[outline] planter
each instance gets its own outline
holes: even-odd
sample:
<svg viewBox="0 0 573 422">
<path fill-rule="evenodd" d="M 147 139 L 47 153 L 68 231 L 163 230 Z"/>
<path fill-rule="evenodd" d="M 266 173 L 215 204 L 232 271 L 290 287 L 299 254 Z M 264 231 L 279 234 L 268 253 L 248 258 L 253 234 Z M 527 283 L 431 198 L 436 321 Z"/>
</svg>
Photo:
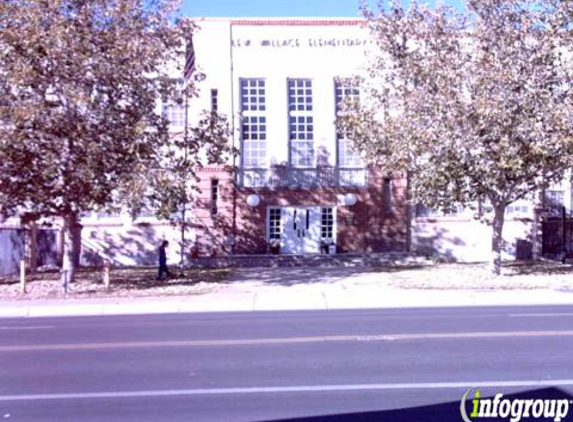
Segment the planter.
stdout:
<svg viewBox="0 0 573 422">
<path fill-rule="evenodd" d="M 280 243 L 276 244 L 268 244 L 268 253 L 272 254 L 273 255 L 279 255 L 280 253 Z"/>
</svg>

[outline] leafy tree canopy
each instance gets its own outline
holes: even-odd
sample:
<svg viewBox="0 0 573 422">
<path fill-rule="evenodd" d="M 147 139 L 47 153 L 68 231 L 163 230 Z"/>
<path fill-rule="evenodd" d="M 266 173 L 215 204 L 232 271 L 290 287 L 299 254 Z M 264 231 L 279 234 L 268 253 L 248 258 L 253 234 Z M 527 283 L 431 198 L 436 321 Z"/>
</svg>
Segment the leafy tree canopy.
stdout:
<svg viewBox="0 0 573 422">
<path fill-rule="evenodd" d="M 562 178 L 565 170 L 573 165 L 573 144 L 570 37 L 568 31 L 570 2 L 523 0 L 470 0 L 462 12 L 442 5 L 432 10 L 413 2 L 407 11 L 397 1 L 375 12 L 364 9 L 374 42 L 364 84 L 368 94 L 360 106 L 349 105 L 350 110 L 339 120 L 340 128 L 355 139 L 357 148 L 365 152 L 370 159 L 382 161 L 391 167 L 410 171 L 412 199 L 447 210 L 455 204 L 468 204 L 480 198 L 488 199 L 494 208 L 494 271 L 498 273 L 504 212 L 506 205 Z"/>
<path fill-rule="evenodd" d="M 169 74 L 183 53 L 185 36 L 193 29 L 189 23 L 173 20 L 176 9 L 173 2 L 130 0 L 7 0 L 0 5 L 0 96 L 3 102 L 0 117 L 4 124 L 0 129 L 0 191 L 8 204 L 45 216 L 73 215 L 100 207 L 113 201 L 112 193 L 138 162 L 154 162 L 162 146 L 169 142 L 166 122 L 156 111 L 157 98 L 169 96 L 175 85 Z"/>
<path fill-rule="evenodd" d="M 164 165 L 168 159 L 166 153 L 172 149 L 167 122 L 158 110 L 158 99 L 170 100 L 181 93 L 174 75 L 181 75 L 186 43 L 194 28 L 191 22 L 177 18 L 178 3 L 172 0 L 3 0 L 0 4 L 0 193 L 3 211 L 12 210 L 24 211 L 33 216 L 60 216 L 66 222 L 66 234 L 64 267 L 69 266 L 72 280 L 74 271 L 70 254 L 73 247 L 70 230 L 81 213 L 124 203 L 126 197 L 119 193 L 140 175 Z M 194 81 L 188 81 L 183 96 L 191 98 L 195 91 Z M 198 145 L 209 145 L 212 138 L 204 137 L 197 140 Z"/>
</svg>

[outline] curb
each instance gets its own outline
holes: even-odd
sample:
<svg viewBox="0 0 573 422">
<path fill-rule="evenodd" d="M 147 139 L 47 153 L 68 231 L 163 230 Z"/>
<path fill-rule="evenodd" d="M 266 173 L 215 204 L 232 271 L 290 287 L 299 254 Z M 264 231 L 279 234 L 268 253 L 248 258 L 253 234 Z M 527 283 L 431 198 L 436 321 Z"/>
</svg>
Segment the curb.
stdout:
<svg viewBox="0 0 573 422">
<path fill-rule="evenodd" d="M 284 311 L 311 310 L 419 308 L 452 307 L 471 307 L 557 305 L 573 305 L 573 294 L 557 291 L 472 291 L 383 290 L 377 287 L 372 289 L 357 289 L 339 290 L 309 289 L 293 291 L 283 290 L 239 291 L 224 295 L 215 293 L 202 296 L 162 298 L 100 300 L 96 302 L 87 299 L 64 303 L 56 301 L 32 302 L 16 304 L 8 301 L 0 302 L 0 318 L 84 316 L 99 316 L 178 313 Z"/>
</svg>

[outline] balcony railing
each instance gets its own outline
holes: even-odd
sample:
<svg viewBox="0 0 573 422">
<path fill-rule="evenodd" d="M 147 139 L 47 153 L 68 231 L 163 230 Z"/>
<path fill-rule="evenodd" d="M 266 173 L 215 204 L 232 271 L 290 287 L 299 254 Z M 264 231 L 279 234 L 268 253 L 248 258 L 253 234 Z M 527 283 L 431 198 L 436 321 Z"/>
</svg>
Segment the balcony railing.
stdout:
<svg viewBox="0 0 573 422">
<path fill-rule="evenodd" d="M 349 168 L 327 167 L 327 166 L 311 168 L 292 168 L 284 166 L 277 166 L 269 168 L 244 168 L 239 170 L 238 177 L 238 182 L 240 186 L 245 187 L 268 188 L 279 188 L 296 187 L 307 188 L 330 187 L 363 187 L 367 186 L 367 172 L 365 168 Z"/>
</svg>

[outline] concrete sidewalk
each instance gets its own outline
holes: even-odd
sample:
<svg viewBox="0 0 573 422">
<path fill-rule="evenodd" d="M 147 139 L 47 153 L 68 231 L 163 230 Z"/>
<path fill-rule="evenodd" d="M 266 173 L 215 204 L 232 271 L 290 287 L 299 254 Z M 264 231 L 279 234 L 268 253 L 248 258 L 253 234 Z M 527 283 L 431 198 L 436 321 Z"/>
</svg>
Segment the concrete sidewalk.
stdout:
<svg viewBox="0 0 573 422">
<path fill-rule="evenodd" d="M 0 301 L 0 317 L 23 317 L 138 314 L 153 313 L 289 310 L 390 308 L 407 307 L 537 305 L 573 304 L 573 292 L 547 289 L 487 290 L 448 289 L 440 290 L 394 288 L 367 277 L 348 277 L 339 271 L 336 277 L 330 277 L 319 270 L 304 281 L 300 279 L 302 274 L 291 270 L 281 279 L 262 279 L 256 268 L 241 273 L 218 291 L 200 295 L 152 297 L 138 298 L 71 299 L 31 301 L 26 300 Z"/>
</svg>

